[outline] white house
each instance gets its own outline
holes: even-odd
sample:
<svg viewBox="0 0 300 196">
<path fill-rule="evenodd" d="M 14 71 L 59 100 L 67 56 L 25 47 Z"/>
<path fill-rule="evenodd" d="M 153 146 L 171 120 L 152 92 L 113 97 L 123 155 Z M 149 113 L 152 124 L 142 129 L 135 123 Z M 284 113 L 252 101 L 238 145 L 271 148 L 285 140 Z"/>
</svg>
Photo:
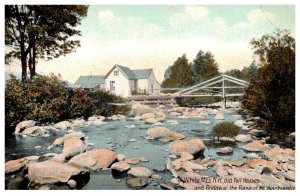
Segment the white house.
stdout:
<svg viewBox="0 0 300 196">
<path fill-rule="evenodd" d="M 116 64 L 112 68 L 105 76 L 80 76 L 76 82 L 74 87 L 78 87 L 89 90 L 104 90 L 111 91 L 112 93 L 126 97 L 130 96 L 134 93 L 155 94 L 160 93 L 160 86 L 156 79 L 154 74 L 153 69 L 143 69 L 131 70 L 130 68 Z"/>
<path fill-rule="evenodd" d="M 114 94 L 119 95 L 126 97 L 130 96 L 135 92 L 149 94 L 158 94 L 160 91 L 160 86 L 156 79 L 154 74 L 153 69 L 145 69 L 131 70 L 130 68 L 116 64 L 106 75 L 105 78 L 106 89 L 109 91 L 113 92 Z"/>
</svg>

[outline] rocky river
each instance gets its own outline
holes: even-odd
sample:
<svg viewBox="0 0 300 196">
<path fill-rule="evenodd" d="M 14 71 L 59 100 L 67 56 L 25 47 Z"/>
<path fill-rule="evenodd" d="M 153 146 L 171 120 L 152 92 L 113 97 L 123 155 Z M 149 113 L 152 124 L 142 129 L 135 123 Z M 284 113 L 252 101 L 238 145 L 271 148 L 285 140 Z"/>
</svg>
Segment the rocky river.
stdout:
<svg viewBox="0 0 300 196">
<path fill-rule="evenodd" d="M 174 105 L 165 106 L 163 105 L 150 106 L 133 103 L 130 116 L 116 115 L 110 117 L 94 116 L 87 120 L 79 119 L 71 120 L 37 127 L 35 122 L 31 120 L 20 122 L 15 129 L 15 137 L 5 139 L 5 189 L 93 189 L 97 190 L 150 189 L 279 189 L 295 189 L 295 151 L 288 148 L 281 148 L 275 144 L 267 144 L 264 138 L 257 138 L 257 134 L 266 130 L 256 129 L 255 125 L 251 119 L 245 119 L 237 113 L 238 107 L 224 110 L 209 108 L 187 108 Z M 240 134 L 234 138 L 222 138 L 218 141 L 214 139 L 211 133 L 214 125 L 223 121 L 230 121 L 241 127 Z"/>
</svg>

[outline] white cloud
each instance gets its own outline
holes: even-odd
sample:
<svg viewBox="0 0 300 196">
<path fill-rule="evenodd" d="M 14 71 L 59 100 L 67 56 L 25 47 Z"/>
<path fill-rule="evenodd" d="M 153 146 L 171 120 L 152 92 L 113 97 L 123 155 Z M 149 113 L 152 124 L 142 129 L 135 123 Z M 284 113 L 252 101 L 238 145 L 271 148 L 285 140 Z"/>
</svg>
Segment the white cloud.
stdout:
<svg viewBox="0 0 300 196">
<path fill-rule="evenodd" d="M 104 11 L 100 11 L 98 14 L 98 19 L 99 19 L 101 23 L 105 24 L 109 24 L 114 18 L 115 17 L 113 12 L 110 10 L 106 10 Z"/>
<path fill-rule="evenodd" d="M 247 16 L 247 19 L 249 23 L 249 25 L 254 26 L 254 25 L 268 22 L 273 22 L 275 20 L 275 16 L 272 14 L 266 11 L 260 9 L 256 9 L 251 11 L 250 11 Z"/>
<path fill-rule="evenodd" d="M 218 37 L 222 37 L 230 30 L 224 18 L 220 17 L 215 17 L 213 20 L 213 26 L 215 33 Z"/>
<path fill-rule="evenodd" d="M 205 7 L 199 6 L 186 6 L 185 8 L 186 14 L 187 14 L 194 17 L 201 18 L 202 18 L 207 16 L 209 12 L 208 11 Z"/>
<path fill-rule="evenodd" d="M 208 10 L 204 7 L 200 6 L 185 6 L 185 8 L 184 12 L 178 13 L 173 14 L 169 19 L 170 26 L 173 28 L 178 28 L 190 23 L 193 22 L 200 20 L 204 18 L 209 14 Z"/>
</svg>

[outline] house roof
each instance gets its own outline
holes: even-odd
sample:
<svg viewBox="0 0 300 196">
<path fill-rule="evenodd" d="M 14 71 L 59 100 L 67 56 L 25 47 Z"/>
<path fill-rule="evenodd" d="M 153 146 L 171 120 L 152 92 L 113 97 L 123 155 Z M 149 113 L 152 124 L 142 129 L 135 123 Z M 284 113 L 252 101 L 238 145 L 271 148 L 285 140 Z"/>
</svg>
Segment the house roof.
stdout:
<svg viewBox="0 0 300 196">
<path fill-rule="evenodd" d="M 127 67 L 119 65 L 115 65 L 118 66 L 128 79 L 136 79 L 136 77 L 134 73 L 131 71 L 133 70 L 131 70 Z"/>
<path fill-rule="evenodd" d="M 100 75 L 90 75 L 88 76 L 80 76 L 76 82 L 75 81 L 75 86 L 77 86 L 77 85 L 81 87 L 82 88 L 94 88 L 101 84 L 104 84 L 105 82 L 105 77 Z"/>
<path fill-rule="evenodd" d="M 141 69 L 139 70 L 132 70 L 133 74 L 135 75 L 135 79 L 144 79 L 148 78 L 152 70 L 153 69 Z"/>
<path fill-rule="evenodd" d="M 123 74 L 129 79 L 134 79 L 132 80 L 139 79 L 147 79 L 152 71 L 152 69 L 142 69 L 132 70 L 129 68 L 128 67 L 116 64 L 107 74 L 106 77 L 110 74 L 115 67 L 118 67 Z"/>
</svg>

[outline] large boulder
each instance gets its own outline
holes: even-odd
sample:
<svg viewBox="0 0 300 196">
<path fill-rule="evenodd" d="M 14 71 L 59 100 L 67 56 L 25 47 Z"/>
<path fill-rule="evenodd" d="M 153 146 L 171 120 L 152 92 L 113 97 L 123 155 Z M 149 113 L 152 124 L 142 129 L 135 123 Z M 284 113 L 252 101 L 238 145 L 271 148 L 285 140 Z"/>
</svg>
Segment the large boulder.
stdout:
<svg viewBox="0 0 300 196">
<path fill-rule="evenodd" d="M 5 172 L 6 174 L 11 173 L 18 171 L 27 165 L 28 163 L 37 161 L 40 158 L 37 156 L 27 156 L 29 157 L 25 157 L 20 159 L 7 161 L 5 164 Z"/>
<path fill-rule="evenodd" d="M 23 121 L 19 123 L 18 123 L 15 129 L 15 133 L 14 131 L 15 134 L 19 134 L 26 128 L 32 127 L 35 126 L 36 122 L 32 120 L 25 120 L 27 121 Z"/>
<path fill-rule="evenodd" d="M 146 105 L 143 105 L 139 103 L 133 103 L 131 109 L 132 107 L 132 112 L 135 114 L 139 114 L 152 113 L 155 111 L 150 107 Z"/>
<path fill-rule="evenodd" d="M 26 128 L 22 133 L 22 134 L 32 136 L 41 136 L 45 134 L 46 132 L 46 130 L 42 127 L 38 126 L 34 126 L 32 127 Z"/>
<path fill-rule="evenodd" d="M 74 138 L 78 138 L 85 137 L 85 136 L 82 132 L 78 131 L 79 132 L 73 132 L 65 135 L 61 137 L 55 139 L 52 145 L 53 146 L 61 145 L 65 142 L 63 141 Z"/>
<path fill-rule="evenodd" d="M 38 184 L 58 183 L 59 182 L 63 183 L 67 183 L 70 178 L 74 176 L 85 175 L 89 172 L 81 168 L 70 165 L 57 162 L 51 160 L 47 160 L 47 161 L 35 163 L 28 164 L 28 178 L 30 182 Z M 83 180 L 83 178 L 80 179 Z"/>
<path fill-rule="evenodd" d="M 68 164 L 82 167 L 87 168 L 91 170 L 95 170 L 100 169 L 107 168 L 116 160 L 117 156 L 117 154 L 113 151 L 107 149 L 99 148 L 98 149 L 94 149 L 81 154 L 75 156 L 69 160 Z"/>
<path fill-rule="evenodd" d="M 60 122 L 55 124 L 54 127 L 61 130 L 65 130 L 71 127 L 72 125 L 70 122 L 66 121 L 62 121 Z"/>
<path fill-rule="evenodd" d="M 246 135 L 240 134 L 236 136 L 235 139 L 236 141 L 241 142 L 248 142 L 252 140 L 252 139 L 251 135 Z"/>
<path fill-rule="evenodd" d="M 157 127 L 149 128 L 147 131 L 147 135 L 149 138 L 158 139 L 165 137 L 167 137 L 170 133 L 171 131 L 169 129 L 162 126 L 155 126 Z"/>
<path fill-rule="evenodd" d="M 175 140 L 179 140 L 185 138 L 185 135 L 172 131 L 166 128 L 161 126 L 157 126 L 157 127 L 150 128 L 147 130 L 147 134 L 146 138 L 149 139 L 158 139 L 164 142 Z"/>
<path fill-rule="evenodd" d="M 267 148 L 265 145 L 258 141 L 254 141 L 252 142 L 247 144 L 242 147 L 244 150 L 252 152 L 262 152 L 268 149 Z"/>
<path fill-rule="evenodd" d="M 154 124 L 158 122 L 158 119 L 154 118 L 147 118 L 146 120 L 145 118 L 145 123 L 150 124 Z"/>
<path fill-rule="evenodd" d="M 85 152 L 87 148 L 87 146 L 84 142 L 83 139 L 79 138 L 70 138 L 72 139 L 65 140 L 64 143 L 63 153 L 65 156 L 65 158 L 73 157 L 74 156 L 81 153 Z"/>
<path fill-rule="evenodd" d="M 169 146 L 169 151 L 171 154 L 175 154 L 179 156 L 181 152 L 187 152 L 194 155 L 199 153 L 203 153 L 205 149 L 205 146 L 202 140 L 198 138 L 197 139 L 193 139 L 189 141 L 176 140 L 170 143 Z"/>
<path fill-rule="evenodd" d="M 146 114 L 142 114 L 141 117 L 142 120 L 145 120 L 149 118 L 154 118 L 157 116 L 153 113 L 144 113 Z"/>
<path fill-rule="evenodd" d="M 128 171 L 128 175 L 129 174 L 136 177 L 150 177 L 152 175 L 152 171 L 149 169 L 145 167 L 133 167 Z"/>
</svg>

